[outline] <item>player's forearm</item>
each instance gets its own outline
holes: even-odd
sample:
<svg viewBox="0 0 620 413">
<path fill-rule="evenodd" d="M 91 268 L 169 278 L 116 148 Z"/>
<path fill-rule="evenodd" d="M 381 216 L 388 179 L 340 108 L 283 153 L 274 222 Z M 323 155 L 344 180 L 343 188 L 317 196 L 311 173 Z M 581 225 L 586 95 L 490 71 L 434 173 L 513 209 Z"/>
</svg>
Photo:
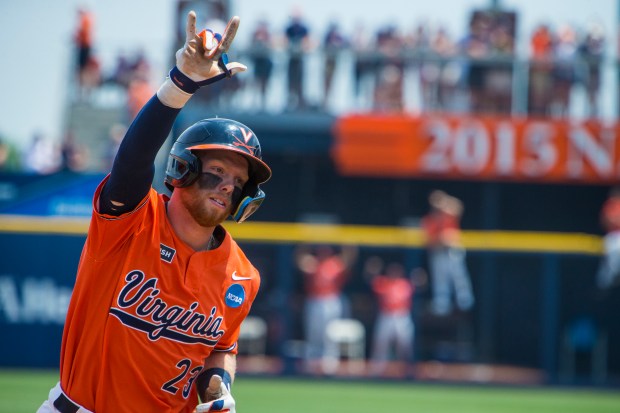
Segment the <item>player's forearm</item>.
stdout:
<svg viewBox="0 0 620 413">
<path fill-rule="evenodd" d="M 215 374 L 221 377 L 224 384 L 226 384 L 229 389 L 233 383 L 236 369 L 236 356 L 233 354 L 225 352 L 212 352 L 210 356 L 206 359 L 202 373 L 198 377 L 196 381 L 196 390 L 200 398 L 204 402 L 209 401 L 210 397 L 206 394 L 211 377 Z"/>
<path fill-rule="evenodd" d="M 231 382 L 234 381 L 234 377 L 236 369 L 236 355 L 228 352 L 212 352 L 210 356 L 205 360 L 204 368 L 203 371 L 213 368 L 221 368 L 225 370 L 231 377 Z"/>
<path fill-rule="evenodd" d="M 142 109 L 129 128 L 120 146 L 114 162 L 110 177 L 100 199 L 100 212 L 117 215 L 134 209 L 149 191 L 154 175 L 154 161 L 159 150 L 165 141 L 180 110 L 164 105 L 156 95 Z"/>
</svg>

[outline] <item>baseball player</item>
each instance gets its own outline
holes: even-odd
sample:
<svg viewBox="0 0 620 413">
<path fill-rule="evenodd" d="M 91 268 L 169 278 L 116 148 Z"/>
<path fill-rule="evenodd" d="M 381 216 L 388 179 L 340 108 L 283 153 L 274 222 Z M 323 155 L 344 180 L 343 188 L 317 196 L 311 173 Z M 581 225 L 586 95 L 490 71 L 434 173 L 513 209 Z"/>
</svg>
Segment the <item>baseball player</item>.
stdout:
<svg viewBox="0 0 620 413">
<path fill-rule="evenodd" d="M 379 376 L 385 373 L 393 345 L 398 360 L 408 364 L 412 359 L 413 351 L 415 328 L 411 313 L 416 284 L 421 281 L 413 276 L 408 277 L 402 264 L 395 262 L 385 265 L 381 258 L 374 256 L 368 259 L 364 266 L 364 274 L 378 302 L 379 312 L 374 326 L 372 360 L 370 371 L 371 375 Z"/>
<path fill-rule="evenodd" d="M 314 252 L 304 246 L 298 248 L 295 256 L 298 269 L 303 273 L 306 296 L 304 308 L 304 323 L 305 337 L 307 344 L 307 361 L 312 366 L 317 359 L 321 361 L 323 372 L 331 373 L 334 365 L 333 361 L 336 357 L 336 353 L 329 343 L 325 334 L 326 328 L 330 321 L 342 318 L 345 313 L 344 297 L 342 293 L 343 288 L 351 273 L 351 269 L 358 255 L 358 247 L 346 245 L 337 253 L 330 245 L 318 245 Z"/>
<path fill-rule="evenodd" d="M 196 14 L 188 13 L 185 44 L 176 54 L 176 67 L 129 127 L 117 154 L 111 171 L 94 193 L 92 219 L 80 262 L 63 335 L 59 381 L 38 411 L 67 413 L 84 412 L 110 413 L 129 412 L 183 413 L 212 411 L 235 412 L 235 401 L 231 394 L 240 325 L 248 313 L 259 288 L 259 274 L 221 224 L 229 215 L 240 223 L 249 217 L 265 198 L 259 186 L 270 178 L 272 172 L 262 160 L 259 140 L 247 126 L 228 119 L 208 119 L 197 122 L 179 136 L 169 154 L 165 182 L 172 191 L 170 198 L 151 189 L 156 154 L 166 139 L 179 112 L 197 89 L 246 69 L 244 65 L 236 62 L 227 63 L 226 53 L 239 25 L 239 17 L 232 17 L 222 37 L 209 31 L 196 32 Z"/>
<path fill-rule="evenodd" d="M 616 186 L 611 188 L 608 198 L 604 203 L 600 212 L 600 218 L 601 224 L 606 233 L 604 237 L 604 252 L 600 262 L 596 280 L 597 285 L 600 289 L 604 289 L 612 287 L 620 281 L 620 187 Z"/>
<path fill-rule="evenodd" d="M 436 315 L 443 316 L 450 314 L 453 310 L 452 301 L 453 294 L 459 311 L 469 311 L 475 302 L 469 273 L 466 264 L 466 252 L 461 243 L 460 219 L 463 212 L 463 205 L 460 200 L 440 190 L 433 190 L 429 196 L 429 203 L 431 210 L 422 218 L 421 225 L 425 235 L 428 253 L 432 290 L 432 310 Z"/>
</svg>

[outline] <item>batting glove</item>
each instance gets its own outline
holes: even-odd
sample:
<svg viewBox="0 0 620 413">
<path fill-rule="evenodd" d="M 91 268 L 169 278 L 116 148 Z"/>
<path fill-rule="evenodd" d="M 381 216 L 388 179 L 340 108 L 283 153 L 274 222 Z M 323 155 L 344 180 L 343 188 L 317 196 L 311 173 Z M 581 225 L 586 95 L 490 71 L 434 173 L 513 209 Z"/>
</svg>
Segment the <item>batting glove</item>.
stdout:
<svg viewBox="0 0 620 413">
<path fill-rule="evenodd" d="M 208 388 L 206 393 L 208 401 L 209 402 L 198 404 L 195 410 L 196 413 L 215 412 L 221 412 L 236 413 L 235 406 L 235 401 L 231 394 L 229 389 L 225 383 L 223 383 L 221 377 L 217 375 L 213 375 L 210 380 Z"/>
<path fill-rule="evenodd" d="M 239 26 L 240 19 L 237 15 L 231 18 L 222 36 L 209 30 L 204 30 L 197 35 L 196 30 L 196 15 L 194 11 L 189 11 L 186 28 L 186 40 L 184 46 L 176 52 L 176 66 L 170 73 L 171 80 L 182 90 L 189 93 L 193 93 L 200 87 L 231 76 L 248 68 L 239 62 L 228 62 L 227 52 L 233 41 Z"/>
</svg>

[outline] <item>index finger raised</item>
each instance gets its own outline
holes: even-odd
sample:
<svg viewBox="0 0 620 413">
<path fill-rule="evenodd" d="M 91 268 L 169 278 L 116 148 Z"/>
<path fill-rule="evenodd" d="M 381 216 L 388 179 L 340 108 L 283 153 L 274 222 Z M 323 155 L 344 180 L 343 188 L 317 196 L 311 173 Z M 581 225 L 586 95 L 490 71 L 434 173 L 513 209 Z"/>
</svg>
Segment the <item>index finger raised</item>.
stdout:
<svg viewBox="0 0 620 413">
<path fill-rule="evenodd" d="M 188 13 L 186 27 L 186 42 L 190 42 L 189 41 L 194 39 L 196 35 L 196 14 L 193 10 Z"/>
</svg>

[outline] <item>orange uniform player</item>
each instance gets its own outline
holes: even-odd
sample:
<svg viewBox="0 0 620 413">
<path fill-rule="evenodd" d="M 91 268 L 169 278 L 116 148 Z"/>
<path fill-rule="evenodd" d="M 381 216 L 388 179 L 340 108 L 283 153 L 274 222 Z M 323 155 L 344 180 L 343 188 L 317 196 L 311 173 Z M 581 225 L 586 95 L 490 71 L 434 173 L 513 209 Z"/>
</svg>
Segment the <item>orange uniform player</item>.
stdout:
<svg viewBox="0 0 620 413">
<path fill-rule="evenodd" d="M 141 207 L 127 216 L 116 217 L 99 214 L 94 215 L 80 263 L 77 280 L 66 322 L 61 359 L 61 387 L 73 400 L 98 412 L 126 412 L 128 406 L 149 406 L 152 399 L 162 399 L 167 407 L 159 411 L 191 412 L 198 402 L 191 385 L 203 368 L 204 359 L 213 351 L 229 351 L 235 353 L 240 324 L 247 314 L 259 288 L 259 274 L 227 233 L 218 249 L 196 252 L 176 236 L 166 216 L 166 198 L 152 190 Z"/>
<path fill-rule="evenodd" d="M 342 318 L 345 310 L 342 290 L 350 274 L 351 269 L 358 254 L 357 247 L 344 245 L 338 254 L 330 245 L 318 245 L 314 254 L 306 247 L 299 247 L 296 253 L 296 262 L 299 269 L 303 274 L 306 296 L 304 308 L 304 329 L 307 346 L 307 361 L 312 365 L 315 360 L 321 360 L 331 366 L 330 362 L 335 356 L 335 352 L 327 339 L 325 332 L 326 327 L 331 321 Z M 321 367 L 325 370 L 325 366 Z"/>
<path fill-rule="evenodd" d="M 372 288 L 377 297 L 380 311 L 387 314 L 394 314 L 409 313 L 411 310 L 414 287 L 410 281 L 404 277 L 377 276 L 372 283 Z"/>
<path fill-rule="evenodd" d="M 601 209 L 600 216 L 601 224 L 605 232 L 603 247 L 603 255 L 600 262 L 597 274 L 597 284 L 599 288 L 604 289 L 609 288 L 617 284 L 620 280 L 620 187 L 616 186 L 611 188 L 608 199 L 604 203 Z"/>
<path fill-rule="evenodd" d="M 80 262 L 63 336 L 59 382 L 39 409 L 39 413 L 122 413 L 140 412 L 181 413 L 215 411 L 236 413 L 231 387 L 234 377 L 237 340 L 242 322 L 249 312 L 260 285 L 260 275 L 221 224 L 229 216 L 241 223 L 259 207 L 265 196 L 259 186 L 270 178 L 271 170 L 262 160 L 259 140 L 248 127 L 232 120 L 219 118 L 202 120 L 189 127 L 177 139 L 170 152 L 164 180 L 172 195 L 159 194 L 151 187 L 156 154 L 165 141 L 179 112 L 198 88 L 228 77 L 246 68 L 238 62 L 227 63 L 226 52 L 238 27 L 238 17 L 232 18 L 223 37 L 209 32 L 200 37 L 196 33 L 194 12 L 188 14 L 186 43 L 177 53 L 175 66 L 164 83 L 135 118 L 122 141 L 110 173 L 99 186 L 94 194 L 92 219 Z"/>
<path fill-rule="evenodd" d="M 415 287 L 413 277 L 407 277 L 404 266 L 396 262 L 392 262 L 386 266 L 381 258 L 374 256 L 367 260 L 364 266 L 364 273 L 376 298 L 379 310 L 374 327 L 370 371 L 372 375 L 378 376 L 385 373 L 388 361 L 393 353 L 398 361 L 407 364 L 412 360 L 415 329 L 411 312 Z"/>
<path fill-rule="evenodd" d="M 438 315 L 446 315 L 452 312 L 452 295 L 454 295 L 459 309 L 463 311 L 469 310 L 474 305 L 474 297 L 469 273 L 466 264 L 466 253 L 461 241 L 460 219 L 463 212 L 463 205 L 460 200 L 440 190 L 433 190 L 429 196 L 430 212 L 422 218 L 421 225 L 424 232 L 428 252 L 430 272 L 432 283 L 432 310 Z"/>
<path fill-rule="evenodd" d="M 306 293 L 312 297 L 325 297 L 339 295 L 346 280 L 348 271 L 347 264 L 337 255 L 327 255 L 318 257 L 316 264 L 316 268 L 305 275 Z M 319 249 L 326 249 L 324 247 Z"/>
</svg>

